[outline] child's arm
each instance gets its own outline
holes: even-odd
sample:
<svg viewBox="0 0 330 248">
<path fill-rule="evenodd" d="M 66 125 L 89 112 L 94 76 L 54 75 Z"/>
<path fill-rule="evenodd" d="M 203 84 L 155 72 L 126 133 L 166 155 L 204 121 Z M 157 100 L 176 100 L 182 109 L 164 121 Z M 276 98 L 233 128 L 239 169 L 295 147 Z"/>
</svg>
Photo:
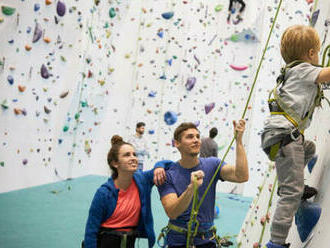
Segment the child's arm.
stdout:
<svg viewBox="0 0 330 248">
<path fill-rule="evenodd" d="M 322 69 L 318 76 L 316 80 L 316 83 L 325 83 L 330 81 L 330 67 L 326 67 Z"/>
</svg>

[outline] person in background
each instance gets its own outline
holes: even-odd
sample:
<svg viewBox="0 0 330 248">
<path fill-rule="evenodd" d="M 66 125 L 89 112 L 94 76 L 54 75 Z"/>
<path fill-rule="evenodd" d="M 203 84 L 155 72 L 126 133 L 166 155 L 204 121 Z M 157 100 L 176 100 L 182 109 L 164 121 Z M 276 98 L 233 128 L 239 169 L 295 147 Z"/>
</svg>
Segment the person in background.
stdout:
<svg viewBox="0 0 330 248">
<path fill-rule="evenodd" d="M 227 18 L 227 23 L 229 24 L 230 22 L 231 14 L 233 14 L 235 10 L 233 4 L 234 6 L 234 3 L 238 2 L 241 6 L 236 17 L 236 21 L 234 21 L 234 24 L 237 24 L 243 20 L 241 16 L 241 15 L 244 10 L 246 5 L 244 1 L 242 0 L 228 0 L 230 1 L 229 4 L 228 13 L 229 11 Z"/>
<path fill-rule="evenodd" d="M 145 156 L 149 156 L 148 148 L 146 139 L 144 138 L 145 124 L 144 122 L 138 122 L 136 125 L 136 133 L 130 137 L 129 136 L 128 142 L 132 144 L 135 147 L 137 156 L 138 158 L 138 170 L 139 170 L 143 171 L 143 167 L 145 158 Z"/>
<path fill-rule="evenodd" d="M 200 157 L 217 157 L 218 155 L 218 146 L 214 139 L 217 136 L 218 132 L 218 131 L 216 127 L 214 127 L 209 130 L 209 137 L 207 138 L 202 138 L 201 143 L 200 153 Z"/>
<path fill-rule="evenodd" d="M 162 165 L 157 166 L 152 170 L 143 172 L 138 170 L 138 160 L 134 148 L 130 143 L 124 142 L 120 136 L 114 135 L 111 140 L 112 145 L 107 157 L 107 161 L 112 171 L 112 174 L 108 181 L 97 190 L 91 204 L 85 230 L 85 235 L 83 245 L 84 248 L 134 248 L 135 238 L 148 238 L 149 248 L 153 247 L 155 240 L 155 235 L 153 227 L 153 219 L 151 209 L 151 189 L 154 184 L 161 185 L 165 180 L 165 171 Z"/>
</svg>

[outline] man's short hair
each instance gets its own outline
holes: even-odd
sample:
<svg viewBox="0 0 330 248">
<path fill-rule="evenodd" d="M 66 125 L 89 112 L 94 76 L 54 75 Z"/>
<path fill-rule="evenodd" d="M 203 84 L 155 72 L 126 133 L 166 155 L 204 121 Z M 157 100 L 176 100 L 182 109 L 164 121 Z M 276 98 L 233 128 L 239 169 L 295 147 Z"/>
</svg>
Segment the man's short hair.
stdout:
<svg viewBox="0 0 330 248">
<path fill-rule="evenodd" d="M 190 129 L 197 129 L 195 130 L 199 131 L 194 123 L 188 122 L 184 122 L 182 123 L 175 129 L 174 136 L 174 140 L 179 141 L 181 140 L 182 133 L 187 130 Z"/>
<path fill-rule="evenodd" d="M 319 50 L 320 48 L 320 40 L 319 36 L 317 32 L 313 27 L 302 25 L 293 25 L 286 29 L 282 35 L 281 40 L 281 46 L 280 48 L 282 57 L 287 64 L 292 62 L 295 60 L 300 60 L 306 55 L 307 55 L 310 49 L 314 49 Z"/>
<path fill-rule="evenodd" d="M 144 122 L 139 122 L 136 124 L 136 128 L 139 128 L 146 125 L 145 124 Z"/>
<path fill-rule="evenodd" d="M 216 137 L 218 133 L 218 131 L 216 127 L 214 127 L 210 129 L 209 132 L 209 137 L 212 138 Z"/>
</svg>

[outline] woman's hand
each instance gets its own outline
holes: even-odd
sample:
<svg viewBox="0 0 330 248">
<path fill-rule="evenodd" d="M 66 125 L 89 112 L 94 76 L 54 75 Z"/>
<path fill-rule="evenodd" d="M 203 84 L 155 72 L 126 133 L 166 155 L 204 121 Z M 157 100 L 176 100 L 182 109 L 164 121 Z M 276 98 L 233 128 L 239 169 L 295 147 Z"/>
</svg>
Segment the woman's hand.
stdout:
<svg viewBox="0 0 330 248">
<path fill-rule="evenodd" d="M 166 174 L 164 169 L 162 168 L 157 168 L 155 169 L 154 170 L 154 181 L 155 185 L 159 186 L 163 184 L 165 182 L 166 178 Z"/>
</svg>

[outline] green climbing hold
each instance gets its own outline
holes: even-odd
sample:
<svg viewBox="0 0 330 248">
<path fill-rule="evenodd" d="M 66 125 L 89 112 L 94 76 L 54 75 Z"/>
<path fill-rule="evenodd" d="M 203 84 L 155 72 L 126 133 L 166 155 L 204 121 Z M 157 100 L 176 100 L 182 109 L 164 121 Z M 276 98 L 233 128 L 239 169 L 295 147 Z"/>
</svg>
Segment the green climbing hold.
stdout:
<svg viewBox="0 0 330 248">
<path fill-rule="evenodd" d="M 74 117 L 76 121 L 77 120 L 80 118 L 80 114 L 78 113 L 76 113 Z"/>
<path fill-rule="evenodd" d="M 218 12 L 222 10 L 223 9 L 223 5 L 220 4 L 215 6 L 215 11 Z"/>
<path fill-rule="evenodd" d="M 6 6 L 2 6 L 1 9 L 2 9 L 2 13 L 5 15 L 9 16 L 13 15 L 16 9 L 11 7 Z"/>
<path fill-rule="evenodd" d="M 114 18 L 116 16 L 116 12 L 114 8 L 110 8 L 109 13 L 110 18 Z"/>
<path fill-rule="evenodd" d="M 239 36 L 237 34 L 233 34 L 230 39 L 231 41 L 236 42 L 239 40 Z"/>
<path fill-rule="evenodd" d="M 81 106 L 83 107 L 87 107 L 88 105 L 87 101 L 81 101 Z"/>
<path fill-rule="evenodd" d="M 3 168 L 5 164 L 2 160 L 0 163 L 1 168 L 2 166 Z"/>
<path fill-rule="evenodd" d="M 69 128 L 66 124 L 63 128 L 63 131 L 66 132 L 70 129 Z"/>
<path fill-rule="evenodd" d="M 9 107 L 6 99 L 2 101 L 1 106 L 4 110 L 8 109 Z"/>
</svg>

